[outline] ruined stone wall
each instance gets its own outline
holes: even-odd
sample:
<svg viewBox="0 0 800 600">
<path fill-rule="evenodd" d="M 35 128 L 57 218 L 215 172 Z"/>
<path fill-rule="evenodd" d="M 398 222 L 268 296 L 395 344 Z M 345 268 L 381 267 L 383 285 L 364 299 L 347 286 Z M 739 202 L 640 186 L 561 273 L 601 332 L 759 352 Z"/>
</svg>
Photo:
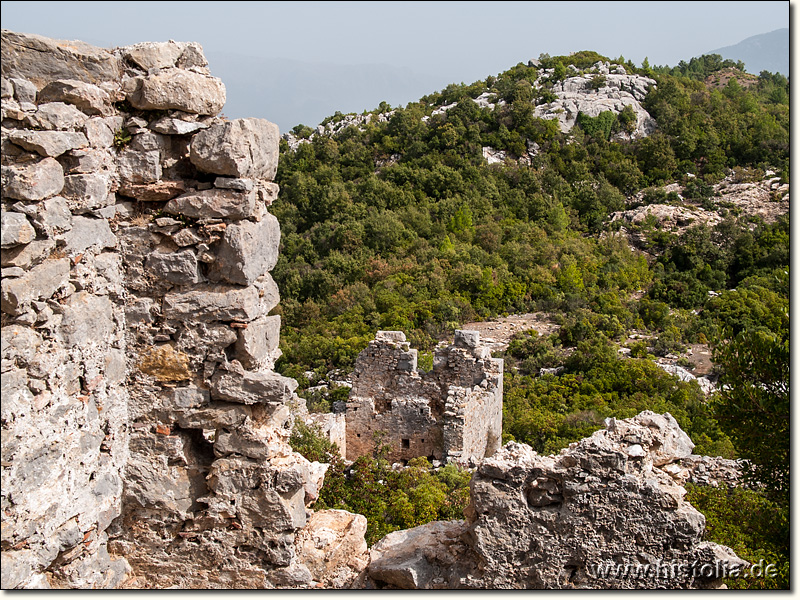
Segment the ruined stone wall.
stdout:
<svg viewBox="0 0 800 600">
<path fill-rule="evenodd" d="M 702 540 L 706 518 L 683 499 L 686 493 L 674 468 L 691 455 L 693 444 L 671 415 L 645 412 L 626 420 L 608 419 L 605 428 L 552 456 L 540 456 L 527 445 L 511 442 L 480 464 L 470 484 L 471 502 L 462 521 L 436 522 L 389 534 L 372 547 L 368 573 L 374 587 L 409 589 L 686 589 L 718 587 L 722 563 L 730 570 L 746 565 L 730 548 Z"/>
<path fill-rule="evenodd" d="M 454 344 L 435 351 L 433 370 L 422 374 L 417 367 L 417 351 L 411 348 L 402 332 L 380 332 L 356 360 L 353 385 L 346 410 L 347 456 L 350 460 L 373 453 L 377 441 L 390 447 L 389 459 L 393 461 L 407 461 L 418 456 L 467 462 L 481 459 L 492 454 L 499 448 L 502 428 L 502 360 L 491 358 L 490 350 L 481 344 L 477 332 L 457 331 Z"/>
<path fill-rule="evenodd" d="M 296 535 L 307 523 L 306 505 L 314 500 L 326 468 L 292 452 L 287 442 L 295 415 L 305 410 L 294 393 L 297 383 L 272 371 L 278 351 L 280 317 L 268 315 L 280 299 L 270 272 L 277 260 L 280 226 L 267 209 L 277 194 L 278 127 L 266 120 L 216 118 L 225 101 L 225 85 L 210 75 L 200 46 L 192 43 L 145 43 L 108 51 L 83 44 L 3 31 L 2 47 L 3 483 L 3 587 L 240 587 L 303 586 L 313 582 L 312 572 L 297 559 Z"/>
</svg>

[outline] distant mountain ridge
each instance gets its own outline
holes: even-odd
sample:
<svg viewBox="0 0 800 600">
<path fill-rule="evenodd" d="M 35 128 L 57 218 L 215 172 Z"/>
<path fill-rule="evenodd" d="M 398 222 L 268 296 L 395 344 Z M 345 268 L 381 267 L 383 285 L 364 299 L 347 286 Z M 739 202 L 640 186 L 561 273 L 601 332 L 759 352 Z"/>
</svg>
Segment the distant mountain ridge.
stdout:
<svg viewBox="0 0 800 600">
<path fill-rule="evenodd" d="M 790 32 L 788 28 L 782 28 L 771 32 L 752 36 L 736 44 L 707 52 L 706 54 L 718 54 L 727 59 L 740 60 L 745 63 L 745 70 L 756 75 L 765 70 L 772 72 L 777 72 L 789 77 Z"/>
</svg>

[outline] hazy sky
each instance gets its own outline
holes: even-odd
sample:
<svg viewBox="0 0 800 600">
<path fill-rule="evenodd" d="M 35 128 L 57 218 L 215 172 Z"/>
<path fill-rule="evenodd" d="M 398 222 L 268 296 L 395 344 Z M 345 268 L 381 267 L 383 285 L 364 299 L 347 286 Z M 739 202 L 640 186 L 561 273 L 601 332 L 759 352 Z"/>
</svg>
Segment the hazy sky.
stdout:
<svg viewBox="0 0 800 600">
<path fill-rule="evenodd" d="M 288 58 L 306 62 L 342 65 L 381 64 L 404 67 L 422 75 L 443 77 L 441 87 L 453 81 L 469 83 L 498 73 L 544 52 L 554 55 L 589 49 L 614 58 L 622 55 L 639 65 L 647 55 L 651 64 L 673 64 L 714 49 L 734 44 L 748 37 L 789 26 L 790 1 L 715 2 L 487 2 L 34 2 L 2 1 L 2 28 L 62 39 L 78 39 L 107 48 L 143 41 L 199 41 L 208 54 L 224 52 L 267 58 Z"/>
</svg>

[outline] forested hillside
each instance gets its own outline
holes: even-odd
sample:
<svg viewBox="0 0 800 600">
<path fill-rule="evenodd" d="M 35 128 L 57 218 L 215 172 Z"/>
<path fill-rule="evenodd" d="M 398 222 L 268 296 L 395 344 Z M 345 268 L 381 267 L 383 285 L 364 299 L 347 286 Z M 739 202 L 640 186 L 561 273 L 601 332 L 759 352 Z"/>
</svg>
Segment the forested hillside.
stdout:
<svg viewBox="0 0 800 600">
<path fill-rule="evenodd" d="M 346 372 L 377 330 L 402 330 L 424 354 L 464 323 L 512 313 L 542 312 L 560 326 L 556 334 L 519 333 L 505 354 L 504 440 L 518 440 L 549 454 L 598 429 L 606 417 L 630 417 L 645 409 L 672 413 L 703 454 L 748 458 L 754 466 L 753 478 L 768 486 L 742 500 L 714 491 L 694 491 L 697 504 L 713 514 L 715 536 L 752 560 L 755 547 L 779 562 L 788 578 L 788 344 L 789 220 L 783 189 L 789 178 L 789 85 L 785 76 L 763 72 L 758 78 L 741 73 L 742 65 L 708 55 L 673 68 L 642 66 L 583 51 L 570 56 L 541 56 L 537 66 L 520 65 L 472 84 L 451 85 L 403 108 L 378 107 L 369 119 L 337 114 L 325 121 L 327 134 L 302 126 L 295 127 L 293 148 L 284 140 L 277 179 L 282 193 L 272 208 L 283 230 L 281 257 L 273 273 L 282 293 L 282 357 L 277 368 L 308 386 L 335 368 Z M 562 132 L 557 120 L 536 118 L 536 109 L 555 101 L 554 85 L 596 68 L 598 62 L 655 80 L 641 104 L 657 124 L 651 135 L 634 136 L 637 116 L 632 109 L 577 115 L 575 128 Z M 709 345 L 723 392 L 706 396 L 694 381 L 680 381 L 654 364 L 655 357 L 672 356 L 691 369 L 684 352 L 692 344 Z M 724 190 L 749 183 L 764 185 L 777 209 L 770 218 L 728 200 Z M 671 228 L 652 216 L 634 222 L 611 216 L 649 205 L 660 205 L 704 215 Z M 589 88 L 603 89 L 607 78 L 600 71 L 589 79 Z M 723 524 L 742 520 L 754 522 L 747 533 Z M 731 510 L 746 501 L 753 510 L 732 518 Z M 541 375 L 541 367 L 564 369 Z"/>
</svg>

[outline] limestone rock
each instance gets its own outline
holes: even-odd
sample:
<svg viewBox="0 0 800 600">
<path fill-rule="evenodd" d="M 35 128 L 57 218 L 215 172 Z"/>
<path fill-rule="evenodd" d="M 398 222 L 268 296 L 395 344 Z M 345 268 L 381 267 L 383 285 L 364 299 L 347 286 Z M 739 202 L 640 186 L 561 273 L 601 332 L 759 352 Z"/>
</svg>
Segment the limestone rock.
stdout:
<svg viewBox="0 0 800 600">
<path fill-rule="evenodd" d="M 37 89 L 35 85 L 26 79 L 16 78 L 11 78 L 10 80 L 13 85 L 14 97 L 21 103 L 36 103 Z"/>
<path fill-rule="evenodd" d="M 68 282 L 70 268 L 68 259 L 57 259 L 53 260 L 47 260 L 32 269 L 22 277 L 13 279 L 6 278 L 2 280 L 2 311 L 12 315 L 18 315 L 22 313 L 26 306 L 35 300 L 47 300 L 60 288 Z"/>
<path fill-rule="evenodd" d="M 110 300 L 105 296 L 95 296 L 87 292 L 81 291 L 70 296 L 65 306 L 60 329 L 60 333 L 68 347 L 85 347 L 93 343 L 105 343 L 112 334 L 114 330 L 112 307 Z"/>
<path fill-rule="evenodd" d="M 298 385 L 296 381 L 271 372 L 266 373 L 246 371 L 240 372 L 219 370 L 212 379 L 211 386 L 212 397 L 221 400 L 246 404 L 266 403 L 275 404 L 281 404 L 288 401 Z"/>
<path fill-rule="evenodd" d="M 122 187 L 133 185 L 157 182 L 162 177 L 161 152 L 157 149 L 145 151 L 131 147 L 127 147 L 117 155 L 117 166 L 120 182 Z"/>
<path fill-rule="evenodd" d="M 57 234 L 72 228 L 72 215 L 68 203 L 65 198 L 59 196 L 55 196 L 38 204 L 36 213 L 32 217 L 34 226 L 47 236 L 52 237 Z"/>
<path fill-rule="evenodd" d="M 88 115 L 108 115 L 112 113 L 111 98 L 108 93 L 96 85 L 73 79 L 67 79 L 49 82 L 39 93 L 39 102 L 62 102 L 74 105 Z"/>
<path fill-rule="evenodd" d="M 272 368 L 274 361 L 281 355 L 278 347 L 279 341 L 281 319 L 279 315 L 263 317 L 248 323 L 247 327 L 239 330 L 239 334 L 236 343 L 236 358 L 247 368 L 253 369 L 264 368 Z"/>
<path fill-rule="evenodd" d="M 192 291 L 170 293 L 165 296 L 163 302 L 163 311 L 166 318 L 178 320 L 205 321 L 219 320 L 224 321 L 241 321 L 248 322 L 266 314 L 260 303 L 258 290 L 253 286 L 242 288 L 237 286 L 219 285 L 198 285 Z"/>
<path fill-rule="evenodd" d="M 194 121 L 185 120 L 168 116 L 164 116 L 149 125 L 150 129 L 159 133 L 167 135 L 187 135 L 209 127 L 205 123 Z"/>
<path fill-rule="evenodd" d="M 31 127 L 46 130 L 59 130 L 68 131 L 81 129 L 89 118 L 88 116 L 73 105 L 61 102 L 42 103 L 38 106 L 36 112 L 25 117 L 25 122 Z"/>
<path fill-rule="evenodd" d="M 192 218 L 218 218 L 245 219 L 253 216 L 256 212 L 256 195 L 254 191 L 248 192 L 240 192 L 233 190 L 210 189 L 194 192 L 188 192 L 169 201 L 164 208 L 164 213 L 182 215 Z"/>
<path fill-rule="evenodd" d="M 86 137 L 91 147 L 96 148 L 102 148 L 106 149 L 111 148 L 114 143 L 114 131 L 109 123 L 109 119 L 104 119 L 95 117 L 88 120 L 84 126 Z"/>
<path fill-rule="evenodd" d="M 178 66 L 186 67 L 191 66 L 206 66 L 206 62 L 200 45 L 196 43 L 176 42 L 171 40 L 167 42 L 144 42 L 120 48 L 119 50 L 124 58 L 131 61 L 146 71 L 153 69 L 163 69 Z M 181 60 L 185 54 L 185 60 Z M 191 60 L 191 64 L 186 63 Z"/>
<path fill-rule="evenodd" d="M 17 200 L 30 201 L 42 200 L 58 194 L 64 188 L 64 178 L 63 167 L 53 158 L 49 157 L 36 162 L 6 166 L 2 166 L 2 179 L 3 195 Z"/>
<path fill-rule="evenodd" d="M 27 244 L 2 251 L 2 258 L 0 261 L 3 267 L 16 267 L 27 270 L 32 266 L 39 263 L 51 255 L 56 246 L 55 240 L 49 238 L 40 240 L 33 240 Z"/>
<path fill-rule="evenodd" d="M 71 209 L 75 212 L 81 213 L 111 205 L 115 203 L 115 197 L 111 190 L 111 181 L 108 173 L 98 172 L 93 173 L 66 175 L 62 196 L 67 199 Z"/>
<path fill-rule="evenodd" d="M 15 212 L 10 212 L 2 211 L 2 227 L 0 235 L 0 246 L 4 249 L 11 248 L 23 244 L 27 244 L 35 238 L 36 232 L 24 214 Z"/>
<path fill-rule="evenodd" d="M 223 239 L 217 247 L 217 257 L 209 271 L 209 279 L 216 281 L 221 280 L 248 286 L 264 274 L 272 270 L 277 262 L 280 237 L 280 228 L 277 218 L 267 212 L 260 222 L 243 221 L 228 226 Z"/>
<path fill-rule="evenodd" d="M 105 219 L 98 219 L 87 217 L 75 216 L 72 221 L 72 228 L 61 236 L 65 244 L 63 249 L 67 256 L 74 256 L 82 253 L 90 248 L 95 247 L 99 250 L 106 248 L 114 248 L 117 244 L 117 239 L 111 230 L 108 223 Z"/>
<path fill-rule="evenodd" d="M 372 548 L 371 578 L 408 589 L 435 587 L 434 574 L 449 587 L 493 589 L 608 589 L 697 588 L 714 587 L 717 583 L 701 576 L 704 564 L 712 564 L 716 556 L 737 562 L 730 549 L 702 541 L 705 518 L 683 499 L 686 492 L 663 467 L 676 464 L 690 452 L 691 443 L 669 414 L 661 415 L 646 411 L 631 419 L 609 421 L 606 428 L 563 450 L 556 456 L 541 456 L 525 445 L 511 442 L 480 464 L 471 484 L 471 502 L 466 514 L 465 535 L 449 547 L 422 528 L 391 534 Z M 639 565 L 637 574 L 615 575 L 615 565 Z M 419 553 L 408 552 L 411 541 L 429 535 Z M 669 574 L 662 565 L 677 565 Z M 463 558 L 473 552 L 472 560 Z"/>
<path fill-rule="evenodd" d="M 270 180 L 274 179 L 277 167 L 279 144 L 279 131 L 276 125 L 266 120 L 251 118 L 235 120 L 217 124 L 197 134 L 192 141 L 190 157 L 191 162 L 201 170 L 210 173 L 241 178 L 261 178 Z"/>
<path fill-rule="evenodd" d="M 369 561 L 369 554 L 364 537 L 366 532 L 367 522 L 365 516 L 341 510 L 321 510 L 313 513 L 302 530 L 297 535 L 295 543 L 299 561 L 307 567 L 314 580 L 325 589 L 345 589 L 350 587 L 365 569 Z"/>
<path fill-rule="evenodd" d="M 9 135 L 9 139 L 14 143 L 28 150 L 35 152 L 45 157 L 58 157 L 69 150 L 86 147 L 89 143 L 84 133 L 55 131 L 14 130 Z"/>
<path fill-rule="evenodd" d="M 439 522 L 430 523 L 408 530 L 397 531 L 389 534 L 376 543 L 370 551 L 369 577 L 399 589 L 444 589 L 461 587 L 459 575 L 463 578 L 477 562 L 477 557 L 461 539 L 468 531 L 467 524 L 463 521 Z"/>
<path fill-rule="evenodd" d="M 176 197 L 186 192 L 185 182 L 181 181 L 160 180 L 149 183 L 138 184 L 134 183 L 126 183 L 121 186 L 118 192 L 122 195 L 134 198 L 139 201 L 152 202 L 166 201 Z"/>
<path fill-rule="evenodd" d="M 117 80 L 121 73 L 119 59 L 107 51 L 79 41 L 68 41 L 56 40 L 37 35 L 2 30 L 2 73 L 4 77 L 20 77 L 30 80 L 40 89 L 55 80 L 77 78 L 88 83 L 97 83 Z"/>
<path fill-rule="evenodd" d="M 226 93 L 224 84 L 217 78 L 181 69 L 174 68 L 163 70 L 155 74 L 135 79 L 135 88 L 126 95 L 134 108 L 146 110 L 180 110 L 184 112 L 206 115 L 216 115 L 225 104 Z"/>
<path fill-rule="evenodd" d="M 185 285 L 197 283 L 199 279 L 198 264 L 196 255 L 193 251 L 187 250 L 171 253 L 162 253 L 158 252 L 150 254 L 147 259 L 145 264 L 145 268 L 156 276 L 174 284 Z"/>
</svg>

